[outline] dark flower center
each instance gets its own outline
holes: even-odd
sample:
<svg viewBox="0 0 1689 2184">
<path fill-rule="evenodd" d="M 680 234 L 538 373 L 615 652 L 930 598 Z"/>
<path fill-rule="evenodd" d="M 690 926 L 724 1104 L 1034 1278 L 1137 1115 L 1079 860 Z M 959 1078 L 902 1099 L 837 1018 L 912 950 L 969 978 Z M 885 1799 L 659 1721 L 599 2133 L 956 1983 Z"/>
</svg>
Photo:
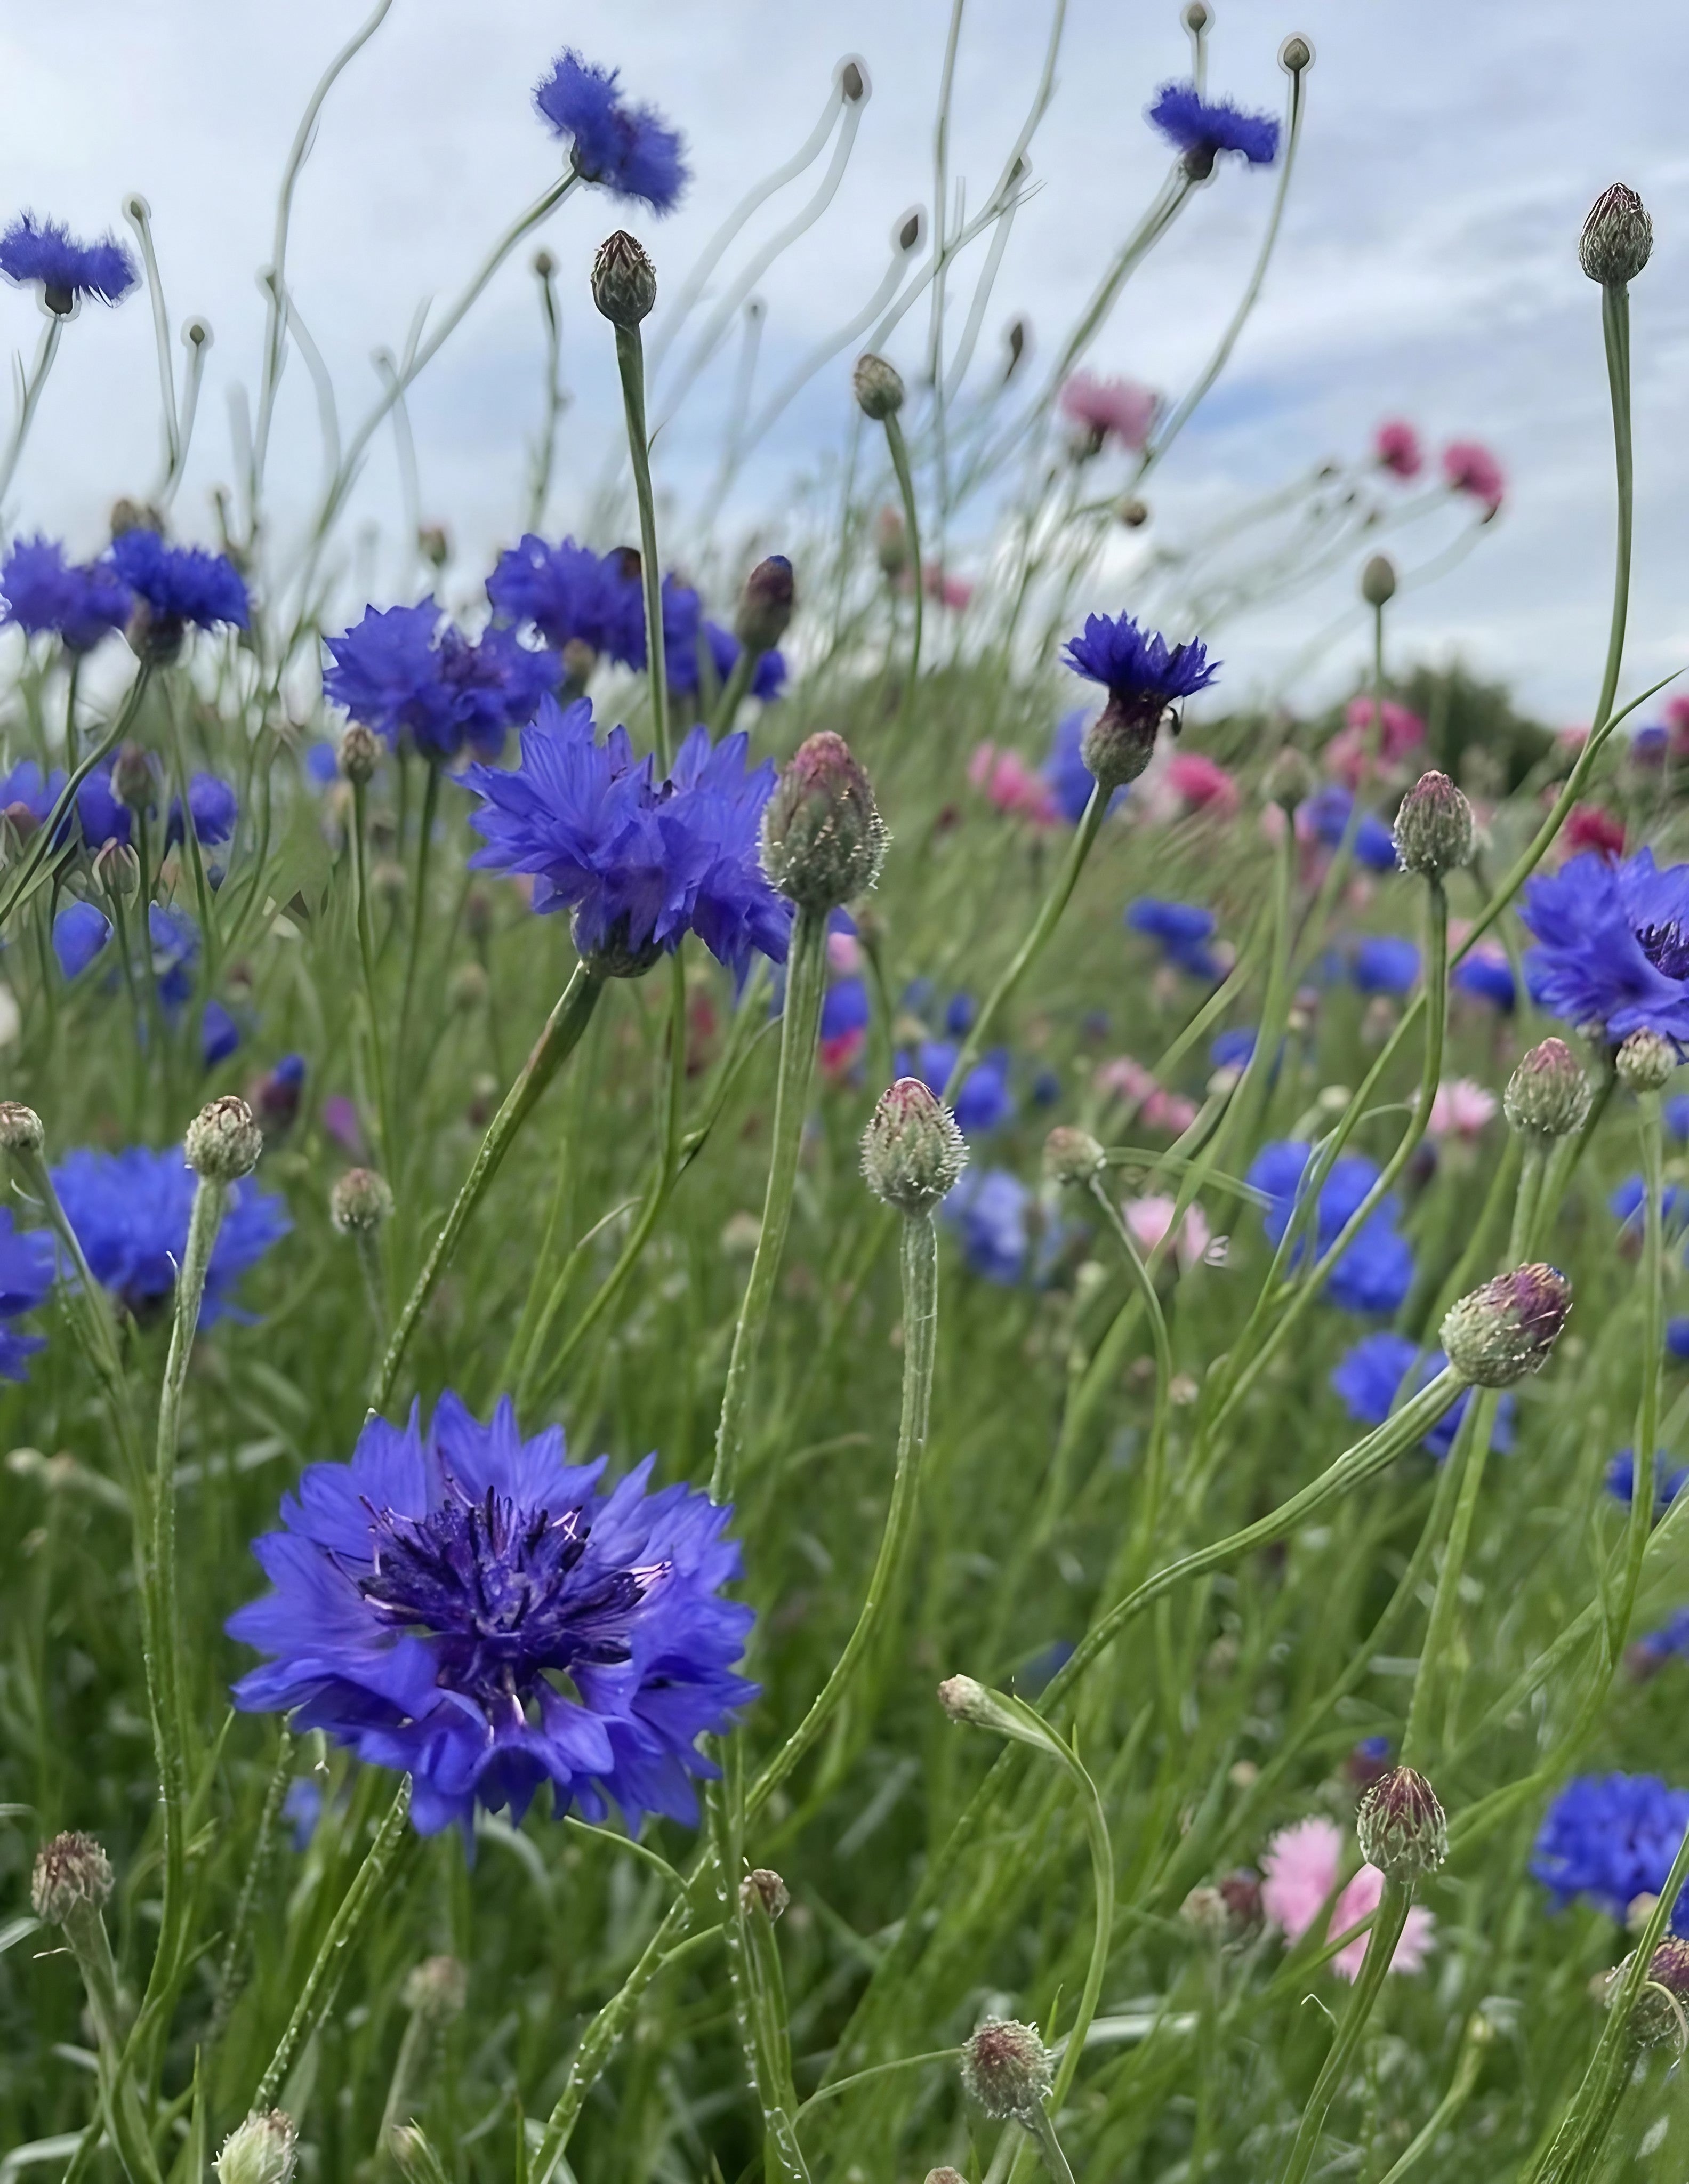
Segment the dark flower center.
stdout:
<svg viewBox="0 0 1689 2184">
<path fill-rule="evenodd" d="M 1666 977 L 1681 980 L 1689 979 L 1689 936 L 1677 920 L 1642 927 L 1636 933 L 1637 941 L 1649 961 Z"/>
<path fill-rule="evenodd" d="M 577 1666 L 614 1665 L 629 1658 L 629 1618 L 668 1567 L 662 1563 L 583 1573 L 581 1567 L 591 1533 L 583 1509 L 526 1508 L 489 1488 L 482 1502 L 471 1502 L 449 1480 L 446 1502 L 420 1518 L 372 1507 L 372 1568 L 356 1580 L 365 1601 L 384 1623 L 436 1639 L 438 1683 L 474 1698 L 490 1714 L 517 1706 L 535 1691 L 546 1670 L 566 1675 Z"/>
</svg>

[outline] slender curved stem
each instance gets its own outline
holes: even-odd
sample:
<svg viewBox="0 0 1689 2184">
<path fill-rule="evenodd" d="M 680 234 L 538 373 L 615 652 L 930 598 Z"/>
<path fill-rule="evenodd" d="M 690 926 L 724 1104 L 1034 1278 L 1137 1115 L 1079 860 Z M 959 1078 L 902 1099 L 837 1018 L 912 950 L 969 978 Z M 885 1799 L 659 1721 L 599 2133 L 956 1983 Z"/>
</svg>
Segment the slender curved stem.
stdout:
<svg viewBox="0 0 1689 2184">
<path fill-rule="evenodd" d="M 57 353 L 65 320 L 64 314 L 53 313 L 44 328 L 32 368 L 21 384 L 21 395 L 13 432 L 3 456 L 0 456 L 0 500 L 8 491 L 32 423 L 45 383 Z"/>
<path fill-rule="evenodd" d="M 1392 1960 L 1411 1906 L 1411 1889 L 1398 1880 L 1386 1877 L 1378 1908 L 1374 1916 L 1364 1959 L 1341 2024 L 1306 2106 L 1280 2184 L 1302 2184 L 1308 2171 L 1327 2114 L 1343 2082 Z"/>
<path fill-rule="evenodd" d="M 432 756 L 427 761 L 421 811 L 412 914 L 393 1053 L 395 1071 L 402 1077 L 405 1068 L 408 1032 L 425 930 L 433 838 L 438 816 L 442 765 Z M 390 1145 L 387 1156 L 391 1161 L 393 1150 Z"/>
<path fill-rule="evenodd" d="M 360 780 L 353 784 L 352 849 L 354 869 L 354 910 L 361 967 L 371 1084 L 376 1107 L 376 1123 L 383 1168 L 390 1178 L 393 1173 L 395 1144 L 376 996 L 376 961 L 368 863 L 366 783 Z"/>
<path fill-rule="evenodd" d="M 659 558 L 646 420 L 644 371 L 640 329 L 617 324 L 614 333 L 640 528 L 642 577 L 655 746 L 659 772 L 666 778 L 672 765 L 672 752 L 662 608 L 662 579 Z"/>
<path fill-rule="evenodd" d="M 1154 1405 L 1144 1478 L 1142 1506 L 1137 1523 L 1129 1568 L 1134 1574 L 1151 1551 L 1164 1492 L 1170 1382 L 1173 1377 L 1173 1354 L 1167 1323 L 1155 1283 L 1146 1267 L 1115 1199 L 1100 1175 L 1092 1176 L 1088 1188 L 1121 1249 L 1134 1289 L 1141 1301 L 1149 1323 L 1155 1365 Z"/>
<path fill-rule="evenodd" d="M 890 414 L 884 421 L 888 445 L 899 485 L 908 539 L 912 582 L 912 625 L 910 660 L 899 710 L 898 738 L 900 747 L 906 737 L 912 712 L 922 655 L 925 572 L 921 551 L 918 509 L 906 444 L 898 416 Z"/>
</svg>

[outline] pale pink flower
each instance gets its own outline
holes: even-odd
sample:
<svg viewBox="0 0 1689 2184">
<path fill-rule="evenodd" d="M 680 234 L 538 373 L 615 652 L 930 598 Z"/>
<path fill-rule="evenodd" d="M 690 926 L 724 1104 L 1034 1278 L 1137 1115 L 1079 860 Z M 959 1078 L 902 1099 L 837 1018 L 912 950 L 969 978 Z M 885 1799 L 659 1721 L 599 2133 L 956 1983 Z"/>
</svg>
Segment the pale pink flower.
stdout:
<svg viewBox="0 0 1689 2184">
<path fill-rule="evenodd" d="M 1240 800 L 1236 783 L 1227 770 L 1201 753 L 1179 751 L 1167 761 L 1164 777 L 1169 788 L 1181 800 L 1187 811 L 1206 811 L 1217 818 L 1229 818 L 1237 814 Z"/>
<path fill-rule="evenodd" d="M 1152 1194 L 1125 1201 L 1121 1210 L 1128 1229 L 1142 1252 L 1152 1252 L 1165 1240 L 1170 1228 L 1177 1202 L 1172 1195 Z M 1200 1206 L 1193 1205 L 1186 1209 L 1173 1249 L 1180 1267 L 1188 1268 L 1201 1262 L 1213 1242 L 1210 1227 Z"/>
<path fill-rule="evenodd" d="M 1493 515 L 1501 507 L 1505 493 L 1505 476 L 1495 456 L 1480 443 L 1460 441 L 1449 443 L 1442 452 L 1441 465 L 1446 482 L 1453 491 L 1468 494 L 1484 504 L 1486 518 Z"/>
<path fill-rule="evenodd" d="M 1329 1938 L 1335 1937 L 1378 1908 L 1385 1880 L 1379 1868 L 1363 1864 L 1339 1897 L 1326 1932 Z M 1391 1973 L 1412 1974 L 1420 1970 L 1427 1958 L 1435 1934 L 1435 1915 L 1422 1906 L 1411 1907 L 1391 1961 Z M 1331 1959 L 1333 1967 L 1345 1980 L 1354 1981 L 1362 1967 L 1369 1936 L 1362 1934 Z"/>
<path fill-rule="evenodd" d="M 1058 404 L 1062 415 L 1092 435 L 1100 443 L 1112 437 L 1129 451 L 1140 452 L 1146 447 L 1161 400 L 1152 390 L 1123 377 L 1106 381 L 1088 372 L 1079 372 L 1069 377 L 1062 388 Z"/>
<path fill-rule="evenodd" d="M 1374 456 L 1379 465 L 1405 482 L 1417 476 L 1424 467 L 1424 456 L 1419 435 L 1413 424 L 1401 419 L 1385 421 L 1378 427 L 1374 437 Z"/>
<path fill-rule="evenodd" d="M 1670 736 L 1670 748 L 1673 756 L 1681 758 L 1689 755 L 1689 698 L 1680 695 L 1669 700 L 1664 710 Z"/>
<path fill-rule="evenodd" d="M 1054 826 L 1059 816 L 1051 789 L 1044 778 L 1012 750 L 1000 749 L 988 742 L 977 746 L 968 763 L 968 777 L 973 785 L 980 789 L 996 809 L 1008 816 L 1026 819 L 1039 826 Z"/>
<path fill-rule="evenodd" d="M 856 976 L 862 966 L 863 952 L 860 943 L 855 934 L 846 932 L 836 931 L 827 933 L 826 951 L 829 968 L 836 977 Z"/>
<path fill-rule="evenodd" d="M 1346 1842 L 1344 1832 L 1329 1819 L 1313 1815 L 1273 1836 L 1263 1857 L 1261 1898 L 1263 1917 L 1293 1945 L 1313 1927 L 1341 1874 Z M 1331 1939 L 1378 1908 L 1385 1878 L 1377 1868 L 1363 1864 L 1338 1897 L 1325 1931 Z M 1418 1905 L 1412 1908 L 1391 1960 L 1391 1972 L 1411 1973 L 1423 1967 L 1435 1933 L 1435 1915 Z M 1362 1935 L 1331 1960 L 1339 1975 L 1352 1981 L 1363 1961 L 1368 1937 Z"/>
<path fill-rule="evenodd" d="M 1327 744 L 1322 760 L 1327 771 L 1354 789 L 1367 778 L 1373 760 L 1373 746 L 1376 732 L 1378 762 L 1385 769 L 1395 766 L 1425 738 L 1425 723 L 1408 708 L 1387 699 L 1382 702 L 1382 729 L 1374 732 L 1374 702 L 1368 695 L 1352 699 L 1346 714 L 1346 726 Z"/>
<path fill-rule="evenodd" d="M 1151 1072 L 1133 1057 L 1123 1055 L 1099 1062 L 1094 1074 L 1093 1083 L 1099 1092 L 1132 1104 L 1140 1104 L 1158 1090 L 1157 1083 Z"/>
<path fill-rule="evenodd" d="M 1140 1119 L 1151 1128 L 1165 1130 L 1174 1135 L 1180 1135 L 1196 1122 L 1198 1112 L 1196 1103 L 1186 1096 L 1157 1088 L 1143 1102 Z"/>
<path fill-rule="evenodd" d="M 929 566 L 923 571 L 923 587 L 928 597 L 934 599 L 945 608 L 958 612 L 965 610 L 973 596 L 975 587 L 971 582 L 951 575 L 937 567 Z"/>
<path fill-rule="evenodd" d="M 1439 1139 L 1452 1136 L 1471 1141 L 1480 1136 L 1497 1112 L 1498 1103 L 1494 1095 L 1484 1086 L 1468 1078 L 1459 1078 L 1440 1084 L 1433 1100 L 1428 1127 L 1430 1136 Z"/>
</svg>

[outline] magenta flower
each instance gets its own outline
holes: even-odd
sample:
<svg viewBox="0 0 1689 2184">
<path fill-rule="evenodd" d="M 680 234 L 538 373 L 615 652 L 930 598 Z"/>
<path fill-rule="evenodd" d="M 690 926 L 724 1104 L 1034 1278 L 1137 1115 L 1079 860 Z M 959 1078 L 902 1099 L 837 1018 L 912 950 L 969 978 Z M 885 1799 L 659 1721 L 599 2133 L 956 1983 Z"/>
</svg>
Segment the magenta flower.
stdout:
<svg viewBox="0 0 1689 2184">
<path fill-rule="evenodd" d="M 1059 813 L 1049 783 L 1014 751 L 999 748 L 988 742 L 977 746 L 968 764 L 968 778 L 998 811 L 1009 816 L 1023 818 L 1040 827 L 1054 826 Z"/>
<path fill-rule="evenodd" d="M 1141 452 L 1146 444 L 1162 400 L 1153 390 L 1123 377 L 1106 380 L 1088 372 L 1077 372 L 1064 382 L 1058 399 L 1062 414 L 1087 433 L 1098 448 L 1111 438 L 1129 452 Z"/>
<path fill-rule="evenodd" d="M 1403 420 L 1390 420 L 1380 425 L 1374 436 L 1374 458 L 1378 465 L 1402 481 L 1408 481 L 1419 476 L 1424 465 L 1422 443 L 1415 426 Z"/>
<path fill-rule="evenodd" d="M 1235 816 L 1240 807 L 1240 794 L 1234 777 L 1225 768 L 1198 752 L 1179 752 L 1168 760 L 1162 777 L 1165 785 L 1186 811 L 1205 811 L 1221 819 Z"/>
<path fill-rule="evenodd" d="M 1486 518 L 1493 515 L 1502 505 L 1505 490 L 1505 477 L 1497 460 L 1480 443 L 1460 441 L 1449 443 L 1442 452 L 1441 465 L 1446 482 L 1452 491 L 1469 495 L 1484 504 Z"/>
<path fill-rule="evenodd" d="M 1263 1857 L 1262 1907 L 1266 1922 L 1283 1933 L 1287 1943 L 1294 1944 L 1313 1927 L 1341 1874 L 1346 1841 L 1344 1832 L 1330 1819 L 1315 1815 L 1280 1831 L 1271 1839 Z M 1339 1895 L 1324 1932 L 1334 1938 L 1376 1908 L 1382 1894 L 1385 1875 L 1374 1866 L 1363 1865 Z M 1390 1964 L 1391 1972 L 1412 1973 L 1422 1968 L 1435 1936 L 1435 1914 L 1418 1905 L 1412 1908 Z M 1354 1980 L 1364 1958 L 1368 1937 L 1362 1935 L 1332 1958 L 1333 1967 L 1344 1979 Z"/>
</svg>

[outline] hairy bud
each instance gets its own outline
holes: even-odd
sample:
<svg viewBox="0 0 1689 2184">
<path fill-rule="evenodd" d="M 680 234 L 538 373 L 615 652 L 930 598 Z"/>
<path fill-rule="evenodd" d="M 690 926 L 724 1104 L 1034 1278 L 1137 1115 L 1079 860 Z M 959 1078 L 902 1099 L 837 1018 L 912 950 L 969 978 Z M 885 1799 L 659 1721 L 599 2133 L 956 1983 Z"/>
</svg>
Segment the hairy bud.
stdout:
<svg viewBox="0 0 1689 2184">
<path fill-rule="evenodd" d="M 739 1893 L 741 1909 L 749 1915 L 760 1907 L 771 1921 L 778 1920 L 789 1906 L 789 1892 L 781 1875 L 770 1869 L 755 1869 L 744 1875 L 740 1883 Z"/>
<path fill-rule="evenodd" d="M 904 382 L 894 366 L 885 358 L 867 352 L 859 358 L 853 371 L 852 387 L 857 404 L 866 415 L 875 421 L 884 421 L 898 413 L 905 398 Z"/>
<path fill-rule="evenodd" d="M 966 2181 L 958 2171 L 948 2165 L 929 2170 L 924 2180 L 924 2184 L 966 2184 Z"/>
<path fill-rule="evenodd" d="M 263 1148 L 263 1135 L 248 1103 L 237 1095 L 226 1095 L 208 1103 L 188 1126 L 183 1146 L 188 1166 L 208 1182 L 229 1184 L 250 1173 L 256 1164 Z"/>
<path fill-rule="evenodd" d="M 435 2026 L 447 2024 L 462 2014 L 467 2000 L 468 1970 L 461 1961 L 449 1954 L 438 1954 L 418 1963 L 406 1976 L 400 1996 L 405 2008 Z"/>
<path fill-rule="evenodd" d="M 1017 2021 L 988 2019 L 973 2033 L 962 2048 L 961 2073 L 964 2090 L 993 2120 L 1027 2120 L 1035 2116 L 1053 2087 L 1053 2060 L 1035 2029 Z"/>
<path fill-rule="evenodd" d="M 382 751 L 382 739 L 368 727 L 354 722 L 348 727 L 342 738 L 337 755 L 338 768 L 343 777 L 355 786 L 366 785 L 376 772 Z"/>
<path fill-rule="evenodd" d="M 295 2172 L 297 2133 L 292 2119 L 283 2111 L 276 2109 L 248 2116 L 226 2141 L 214 2164 L 218 2184 L 290 2184 Z"/>
<path fill-rule="evenodd" d="M 35 1111 L 20 1102 L 0 1101 L 0 1150 L 28 1156 L 38 1156 L 44 1147 L 44 1130 L 41 1117 Z"/>
<path fill-rule="evenodd" d="M 1378 609 L 1387 604 L 1394 596 L 1398 586 L 1394 566 L 1387 556 L 1379 554 L 1370 557 L 1363 567 L 1360 587 L 1362 598 L 1368 605 Z"/>
<path fill-rule="evenodd" d="M 1166 707 L 1159 701 L 1112 694 L 1102 712 L 1085 727 L 1081 740 L 1081 758 L 1106 794 L 1136 779 L 1150 764 Z"/>
<path fill-rule="evenodd" d="M 1651 219 L 1637 192 L 1623 184 L 1614 184 L 1596 200 L 1586 219 L 1578 245 L 1580 265 L 1588 277 L 1605 286 L 1621 286 L 1636 278 L 1648 263 L 1654 241 Z"/>
<path fill-rule="evenodd" d="M 952 1112 L 921 1079 L 907 1077 L 898 1079 L 880 1095 L 862 1136 L 861 1155 L 861 1174 L 869 1187 L 880 1200 L 911 1218 L 927 1215 L 945 1197 L 959 1178 L 967 1159 L 967 1146 Z"/>
<path fill-rule="evenodd" d="M 1314 794 L 1318 783 L 1314 768 L 1304 752 L 1287 744 L 1276 753 L 1266 769 L 1263 787 L 1268 800 L 1290 814 Z"/>
<path fill-rule="evenodd" d="M 1437 1869 L 1447 1856 L 1447 1835 L 1444 1812 L 1428 1780 L 1412 1767 L 1396 1765 L 1388 1769 L 1364 1793 L 1358 1809 L 1356 1830 L 1364 1858 L 1390 1878 L 1409 1883 Z"/>
<path fill-rule="evenodd" d="M 784 555 L 768 555 L 751 571 L 743 590 L 735 623 L 735 634 L 746 650 L 759 655 L 778 645 L 789 623 L 794 605 L 794 582 L 792 564 Z"/>
<path fill-rule="evenodd" d="M 393 1193 L 384 1178 L 371 1169 L 354 1167 L 338 1178 L 332 1187 L 329 1198 L 330 1217 L 334 1226 L 342 1234 L 372 1231 L 392 1217 L 394 1208 Z"/>
<path fill-rule="evenodd" d="M 1504 1094 L 1503 1110 L 1509 1126 L 1523 1136 L 1552 1139 L 1569 1135 L 1582 1128 L 1589 1113 L 1592 1096 L 1589 1078 L 1570 1049 L 1562 1039 L 1551 1037 L 1529 1050 L 1516 1067 Z"/>
<path fill-rule="evenodd" d="M 41 1847 L 36 1856 L 31 1879 L 31 1903 L 36 1916 L 51 1924 L 63 1925 L 83 1908 L 100 1908 L 110 1896 L 113 1886 L 112 1869 L 102 1847 L 93 1836 L 80 1830 L 59 1834 Z"/>
<path fill-rule="evenodd" d="M 616 231 L 599 245 L 591 272 L 591 289 L 595 307 L 611 323 L 626 330 L 636 327 L 651 313 L 656 298 L 656 278 L 654 264 L 638 241 L 625 231 Z"/>
<path fill-rule="evenodd" d="M 1043 1152 L 1044 1173 L 1052 1180 L 1063 1184 L 1086 1184 L 1106 1163 L 1102 1147 L 1090 1134 L 1077 1127 L 1062 1125 L 1054 1128 L 1046 1137 Z"/>
<path fill-rule="evenodd" d="M 839 905 L 876 884 L 888 836 L 867 775 L 841 737 L 825 730 L 806 738 L 783 769 L 763 814 L 761 851 L 762 866 L 772 884 L 803 908 L 822 912 Z"/>
<path fill-rule="evenodd" d="M 1441 1345 L 1452 1365 L 1469 1383 L 1499 1389 L 1543 1368 L 1569 1313 L 1571 1284 L 1556 1268 L 1533 1262 L 1493 1279 L 1458 1301 L 1445 1316 L 1441 1330 Z"/>
<path fill-rule="evenodd" d="M 1689 1942 L 1669 1934 L 1660 1941 L 1650 1958 L 1645 1979 L 1636 1993 L 1626 2032 L 1639 2047 L 1650 2047 L 1670 2042 L 1681 2049 L 1689 2043 L 1689 2021 L 1685 2005 L 1689 2003 Z M 1609 2009 L 1635 1958 L 1627 1955 L 1601 1982 Z"/>
<path fill-rule="evenodd" d="M 1396 818 L 1393 837 L 1399 864 L 1402 869 L 1435 880 L 1469 862 L 1474 850 L 1474 825 L 1471 807 L 1463 793 L 1444 773 L 1434 770 L 1425 772 L 1403 798 Z"/>
<path fill-rule="evenodd" d="M 1302 34 L 1292 34 L 1285 40 L 1279 48 L 1278 58 L 1281 68 L 1292 75 L 1301 75 L 1313 64 L 1314 54 L 1311 42 Z"/>
<path fill-rule="evenodd" d="M 95 855 L 92 867 L 95 884 L 109 900 L 127 902 L 137 897 L 142 882 L 139 856 L 132 845 L 113 839 L 103 843 Z"/>
<path fill-rule="evenodd" d="M 1678 1051 L 1674 1043 L 1658 1032 L 1642 1028 L 1627 1036 L 1618 1049 L 1614 1065 L 1619 1084 L 1633 1093 L 1653 1093 L 1663 1089 L 1678 1066 Z"/>
</svg>

